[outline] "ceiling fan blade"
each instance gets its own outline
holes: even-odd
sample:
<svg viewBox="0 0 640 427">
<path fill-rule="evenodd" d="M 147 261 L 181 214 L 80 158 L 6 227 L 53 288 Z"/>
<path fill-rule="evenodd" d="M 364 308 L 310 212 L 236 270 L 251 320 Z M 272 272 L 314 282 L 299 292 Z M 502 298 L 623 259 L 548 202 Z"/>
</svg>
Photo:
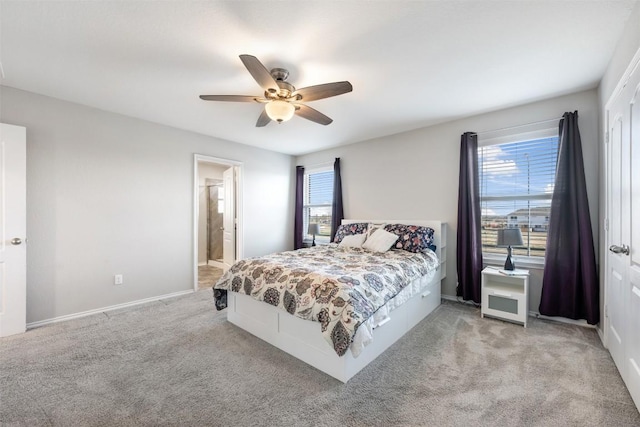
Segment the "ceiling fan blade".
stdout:
<svg viewBox="0 0 640 427">
<path fill-rule="evenodd" d="M 267 114 L 266 110 L 263 109 L 263 110 L 257 121 L 256 126 L 257 127 L 263 127 L 270 123 L 272 121 L 271 120 Z"/>
<path fill-rule="evenodd" d="M 312 108 L 302 104 L 295 104 L 296 108 L 295 114 L 308 120 L 315 122 L 319 124 L 326 125 L 330 124 L 333 120 L 327 116 Z"/>
<path fill-rule="evenodd" d="M 239 57 L 249 72 L 260 86 L 266 91 L 276 93 L 279 91 L 279 87 L 277 83 L 270 73 L 258 59 L 251 55 L 244 54 Z"/>
<path fill-rule="evenodd" d="M 229 95 L 200 95 L 200 99 L 208 101 L 216 101 L 239 102 L 257 102 L 259 97 L 255 96 L 251 96 Z"/>
<path fill-rule="evenodd" d="M 297 99 L 307 102 L 332 97 L 353 91 L 352 85 L 347 81 L 343 81 L 341 82 L 336 82 L 311 86 L 299 89 L 293 92 L 292 97 L 297 97 Z"/>
</svg>

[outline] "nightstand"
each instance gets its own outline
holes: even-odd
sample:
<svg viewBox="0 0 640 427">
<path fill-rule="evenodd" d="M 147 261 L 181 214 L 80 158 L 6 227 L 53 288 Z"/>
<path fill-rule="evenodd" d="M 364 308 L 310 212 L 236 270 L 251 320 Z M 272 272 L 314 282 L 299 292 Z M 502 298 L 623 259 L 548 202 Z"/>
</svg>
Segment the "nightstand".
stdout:
<svg viewBox="0 0 640 427">
<path fill-rule="evenodd" d="M 519 269 L 509 272 L 495 268 L 487 267 L 482 272 L 482 280 L 481 284 L 482 288 L 481 317 L 488 316 L 523 324 L 525 328 L 527 327 L 528 315 L 528 303 L 529 271 Z"/>
</svg>

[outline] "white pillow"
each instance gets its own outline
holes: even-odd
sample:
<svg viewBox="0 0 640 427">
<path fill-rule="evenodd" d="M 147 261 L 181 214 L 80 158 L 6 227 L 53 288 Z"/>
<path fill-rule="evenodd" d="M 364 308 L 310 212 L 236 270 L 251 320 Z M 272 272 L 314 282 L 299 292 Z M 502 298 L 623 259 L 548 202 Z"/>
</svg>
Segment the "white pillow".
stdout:
<svg viewBox="0 0 640 427">
<path fill-rule="evenodd" d="M 385 224 L 375 223 L 368 223 L 367 231 L 366 233 L 366 237 L 368 238 L 377 230 L 381 228 L 384 229 Z"/>
<path fill-rule="evenodd" d="M 384 252 L 388 251 L 393 244 L 398 240 L 399 236 L 393 233 L 391 233 L 383 229 L 377 229 L 365 242 L 362 247 L 369 250 L 377 252 Z"/>
<path fill-rule="evenodd" d="M 359 234 L 349 235 L 345 236 L 339 244 L 338 247 L 354 247 L 361 248 L 366 238 L 366 233 L 361 233 L 363 234 Z"/>
</svg>

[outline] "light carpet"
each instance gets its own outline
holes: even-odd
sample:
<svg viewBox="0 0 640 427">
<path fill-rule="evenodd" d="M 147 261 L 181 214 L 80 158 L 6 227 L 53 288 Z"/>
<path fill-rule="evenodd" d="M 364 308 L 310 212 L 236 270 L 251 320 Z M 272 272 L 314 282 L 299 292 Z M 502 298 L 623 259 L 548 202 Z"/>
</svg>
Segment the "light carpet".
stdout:
<svg viewBox="0 0 640 427">
<path fill-rule="evenodd" d="M 215 312 L 210 290 L 176 298 L 47 326 L 0 340 L 0 424 L 10 426 L 387 426 L 640 426 L 640 417 L 610 357 L 593 329 L 532 319 L 528 328 L 492 319 L 480 319 L 478 309 L 447 301 L 404 337 L 345 385 L 228 323 L 225 312 Z"/>
</svg>

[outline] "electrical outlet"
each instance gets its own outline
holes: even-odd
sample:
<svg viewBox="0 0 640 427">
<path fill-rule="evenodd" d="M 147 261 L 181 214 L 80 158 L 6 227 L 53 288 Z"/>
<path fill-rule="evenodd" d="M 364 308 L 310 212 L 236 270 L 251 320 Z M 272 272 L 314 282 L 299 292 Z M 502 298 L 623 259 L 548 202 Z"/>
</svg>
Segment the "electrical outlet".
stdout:
<svg viewBox="0 0 640 427">
<path fill-rule="evenodd" d="M 123 283 L 123 275 L 121 274 L 116 274 L 114 277 L 114 284 L 117 285 L 122 285 Z"/>
</svg>

